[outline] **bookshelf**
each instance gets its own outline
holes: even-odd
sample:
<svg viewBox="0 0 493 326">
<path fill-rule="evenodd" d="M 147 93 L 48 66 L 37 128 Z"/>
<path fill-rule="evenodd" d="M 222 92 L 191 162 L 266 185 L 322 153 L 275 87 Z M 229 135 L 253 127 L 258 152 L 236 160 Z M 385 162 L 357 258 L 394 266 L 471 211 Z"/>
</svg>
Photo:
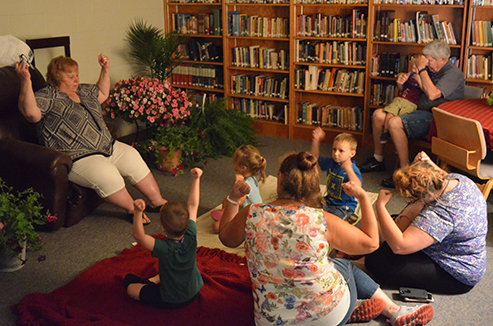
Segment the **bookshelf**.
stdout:
<svg viewBox="0 0 493 326">
<path fill-rule="evenodd" d="M 229 108 L 243 110 L 255 117 L 255 126 L 260 134 L 311 141 L 312 130 L 319 124 L 327 134 L 326 141 L 330 143 L 339 132 L 353 133 L 362 146 L 370 144 L 371 136 L 370 118 L 373 110 L 391 101 L 396 92 L 395 75 L 401 70 L 407 71 L 406 60 L 410 55 L 421 52 L 426 43 L 435 37 L 433 24 L 441 25 L 445 34 L 447 25 L 451 21 L 455 42 L 450 40 L 451 56 L 456 58 L 458 67 L 465 69 L 465 54 L 484 53 L 491 56 L 493 48 L 466 46 L 469 42 L 468 8 L 468 3 L 439 0 L 414 0 L 416 4 L 398 4 L 388 0 L 344 0 L 218 0 L 214 3 L 198 2 L 208 0 L 184 0 L 180 3 L 164 0 L 166 32 L 178 30 L 190 37 L 190 42 L 213 44 L 215 49 L 222 48 L 222 57 L 218 60 L 184 60 L 184 69 L 192 70 L 196 67 L 215 68 L 216 78 L 219 74 L 223 78 L 218 86 L 185 84 L 176 82 L 176 86 L 192 91 L 227 97 Z M 413 39 L 397 26 L 418 21 L 428 29 Z M 488 19 L 493 8 L 475 7 L 477 19 Z M 211 26 L 206 34 L 204 16 L 217 23 L 219 12 L 221 26 L 218 31 Z M 441 37 L 452 37 L 450 32 Z M 468 81 L 487 83 L 476 79 Z M 488 14 L 479 14 L 481 9 Z M 382 72 L 382 61 L 386 64 Z"/>
<path fill-rule="evenodd" d="M 293 122 L 292 133 L 293 138 L 310 140 L 313 125 L 320 125 L 331 138 L 340 132 L 349 132 L 355 135 L 359 142 L 363 142 L 365 114 L 365 101 L 366 75 L 368 59 L 367 53 L 368 45 L 368 3 L 355 3 L 308 4 L 296 2 L 293 6 L 294 23 L 292 40 L 293 46 L 293 76 L 292 80 L 293 98 L 291 109 L 291 118 Z"/>
<path fill-rule="evenodd" d="M 182 46 L 181 50 L 184 55 L 184 60 L 173 72 L 171 78 L 171 85 L 186 90 L 189 95 L 202 97 L 203 94 L 212 99 L 216 99 L 224 97 L 225 90 L 224 86 L 225 74 L 223 63 L 225 41 L 223 37 L 223 31 L 222 2 L 214 0 L 207 2 L 189 2 L 165 1 L 164 5 L 165 15 L 165 32 L 174 31 L 189 37 L 188 42 Z"/>
<path fill-rule="evenodd" d="M 224 7 L 227 28 L 225 32 L 226 43 L 225 50 L 227 57 L 224 61 L 228 83 L 226 83 L 225 92 L 229 100 L 229 108 L 244 111 L 257 120 L 255 126 L 260 133 L 272 136 L 289 137 L 289 123 L 290 93 L 289 89 L 290 73 L 290 2 L 282 1 L 269 1 L 274 3 L 259 3 L 252 1 L 245 1 L 227 0 Z"/>
<path fill-rule="evenodd" d="M 466 49 L 464 59 L 464 65 L 463 69 L 467 84 L 479 87 L 485 87 L 488 93 L 492 90 L 491 84 L 493 80 L 492 74 L 493 62 L 493 52 L 492 33 L 491 26 L 493 18 L 493 2 L 486 0 L 470 0 L 467 28 L 466 45 Z"/>
</svg>

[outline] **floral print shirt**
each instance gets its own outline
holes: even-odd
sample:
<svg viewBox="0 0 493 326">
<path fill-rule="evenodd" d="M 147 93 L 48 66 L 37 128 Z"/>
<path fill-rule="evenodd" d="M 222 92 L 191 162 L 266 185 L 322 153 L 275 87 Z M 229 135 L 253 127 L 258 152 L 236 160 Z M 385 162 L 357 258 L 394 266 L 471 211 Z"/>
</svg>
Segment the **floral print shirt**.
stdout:
<svg viewBox="0 0 493 326">
<path fill-rule="evenodd" d="M 246 223 L 246 231 L 245 248 L 249 271 L 252 281 L 256 325 L 270 325 L 301 324 L 316 320 L 325 316 L 337 305 L 348 288 L 343 277 L 335 268 L 333 264 L 328 258 L 327 230 L 322 209 L 306 207 L 291 207 L 275 206 L 268 204 L 255 204 L 250 206 L 250 211 Z"/>
<path fill-rule="evenodd" d="M 459 184 L 452 190 L 444 194 L 436 201 L 427 205 L 415 219 L 412 224 L 432 236 L 437 242 L 423 250 L 432 260 L 458 280 L 467 285 L 472 286 L 478 283 L 485 273 L 486 265 L 486 234 L 488 229 L 487 222 L 487 211 L 486 202 L 480 190 L 472 180 L 460 174 L 449 174 L 447 178 L 459 180 Z"/>
</svg>

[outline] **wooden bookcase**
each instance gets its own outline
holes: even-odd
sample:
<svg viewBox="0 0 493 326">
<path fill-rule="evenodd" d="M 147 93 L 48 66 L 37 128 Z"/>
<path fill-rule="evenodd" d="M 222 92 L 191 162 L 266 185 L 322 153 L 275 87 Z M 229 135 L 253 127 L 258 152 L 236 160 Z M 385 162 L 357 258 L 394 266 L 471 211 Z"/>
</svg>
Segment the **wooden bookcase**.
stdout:
<svg viewBox="0 0 493 326">
<path fill-rule="evenodd" d="M 491 28 L 488 30 L 485 29 L 486 26 L 490 27 L 493 20 L 493 2 L 481 0 L 470 0 L 469 10 L 467 23 L 464 61 L 464 65 L 463 69 L 467 84 L 474 86 L 486 88 L 487 92 L 491 92 L 492 88 L 491 84 L 493 81 L 492 73 L 493 63 L 493 45 L 491 39 Z M 479 33 L 482 30 L 486 39 L 481 41 L 484 37 L 479 38 L 475 32 Z M 488 24 L 478 22 L 489 22 Z"/>
<path fill-rule="evenodd" d="M 369 145 L 371 140 L 370 118 L 373 110 L 384 105 L 384 103 L 374 104 L 372 92 L 376 84 L 395 84 L 395 76 L 390 74 L 384 76 L 375 74 L 374 58 L 387 53 L 399 53 L 399 58 L 421 52 L 426 43 L 392 41 L 375 38 L 375 27 L 383 11 L 392 11 L 390 18 L 397 18 L 403 21 L 415 20 L 417 11 L 439 16 L 439 21 L 451 21 L 457 44 L 450 44 L 452 57 L 456 57 L 460 68 L 465 69 L 465 56 L 474 52 L 493 53 L 493 47 L 486 49 L 469 46 L 468 21 L 468 0 L 463 4 L 432 5 L 392 4 L 384 0 L 379 4 L 372 0 L 367 1 L 323 0 L 225 0 L 215 3 L 180 3 L 164 0 L 165 16 L 165 32 L 176 31 L 176 14 L 201 15 L 220 10 L 222 29 L 219 35 L 189 34 L 191 40 L 199 37 L 222 47 L 222 62 L 202 62 L 184 61 L 189 66 L 213 65 L 222 68 L 224 88 L 218 89 L 179 85 L 175 86 L 199 92 L 213 92 L 228 98 L 229 108 L 244 108 L 250 106 L 249 113 L 255 116 L 255 126 L 260 134 L 311 141 L 311 133 L 316 126 L 300 108 L 308 108 L 316 106 L 321 113 L 321 107 L 334 107 L 331 112 L 344 107 L 331 121 L 325 121 L 321 126 L 327 134 L 325 142 L 331 142 L 338 133 L 347 132 L 354 134 L 361 145 Z M 314 76 L 336 75 L 339 70 L 347 72 L 343 79 L 347 81 L 347 88 L 336 85 L 328 87 L 330 79 L 313 81 L 314 85 L 320 84 L 320 88 L 305 87 L 307 80 Z M 325 22 L 333 21 L 334 17 L 346 18 L 350 34 L 338 34 L 331 30 L 324 31 L 322 27 Z M 248 90 L 250 84 L 286 85 L 285 91 L 260 91 L 253 86 Z M 493 8 L 473 7 L 476 11 L 476 19 L 490 18 Z M 276 64 L 261 66 L 258 61 L 269 61 L 271 55 L 279 58 L 285 54 L 284 65 Z M 323 56 L 318 52 L 338 48 L 338 62 Z M 265 21 L 265 27 L 260 31 L 250 28 L 250 35 L 244 23 Z M 282 26 L 286 20 L 290 23 L 286 36 L 272 29 L 272 25 Z M 259 112 L 252 109 L 252 103 L 264 104 Z M 364 79 L 359 84 L 349 82 L 362 75 Z M 180 0 L 197 2 L 202 0 Z M 363 24 L 357 18 L 364 18 Z M 277 121 L 275 115 L 281 116 Z"/>
</svg>

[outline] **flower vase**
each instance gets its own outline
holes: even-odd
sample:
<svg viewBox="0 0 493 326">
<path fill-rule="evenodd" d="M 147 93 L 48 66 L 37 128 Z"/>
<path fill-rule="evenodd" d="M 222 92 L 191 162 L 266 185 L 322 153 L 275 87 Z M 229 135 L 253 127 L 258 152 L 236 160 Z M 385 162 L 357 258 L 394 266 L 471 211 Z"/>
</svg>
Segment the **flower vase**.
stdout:
<svg viewBox="0 0 493 326">
<path fill-rule="evenodd" d="M 26 262 L 26 243 L 24 242 L 22 247 L 22 251 L 19 253 L 14 252 L 9 248 L 0 248 L 0 272 L 12 272 L 21 269 L 24 265 L 25 260 Z"/>
<path fill-rule="evenodd" d="M 170 172 L 174 169 L 175 169 L 179 166 L 181 157 L 181 150 L 177 149 L 175 149 L 173 154 L 170 158 L 169 154 L 169 150 L 165 147 L 161 147 L 159 150 L 158 167 L 159 171 Z"/>
</svg>

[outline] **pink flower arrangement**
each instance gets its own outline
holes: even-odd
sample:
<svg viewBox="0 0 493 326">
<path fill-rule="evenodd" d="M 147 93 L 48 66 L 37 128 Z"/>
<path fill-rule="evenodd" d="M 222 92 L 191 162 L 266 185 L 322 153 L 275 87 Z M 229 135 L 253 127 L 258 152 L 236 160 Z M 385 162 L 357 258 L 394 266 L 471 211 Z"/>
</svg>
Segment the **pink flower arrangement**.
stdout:
<svg viewBox="0 0 493 326">
<path fill-rule="evenodd" d="M 177 90 L 172 87 L 169 82 L 156 79 L 149 79 L 145 77 L 136 77 L 138 78 L 119 81 L 111 91 L 107 101 L 103 104 L 104 110 L 103 112 L 113 119 L 120 118 L 128 122 L 141 121 L 151 125 L 156 125 L 175 124 L 190 116 L 190 108 L 193 104 L 189 101 L 186 93 Z"/>
</svg>

